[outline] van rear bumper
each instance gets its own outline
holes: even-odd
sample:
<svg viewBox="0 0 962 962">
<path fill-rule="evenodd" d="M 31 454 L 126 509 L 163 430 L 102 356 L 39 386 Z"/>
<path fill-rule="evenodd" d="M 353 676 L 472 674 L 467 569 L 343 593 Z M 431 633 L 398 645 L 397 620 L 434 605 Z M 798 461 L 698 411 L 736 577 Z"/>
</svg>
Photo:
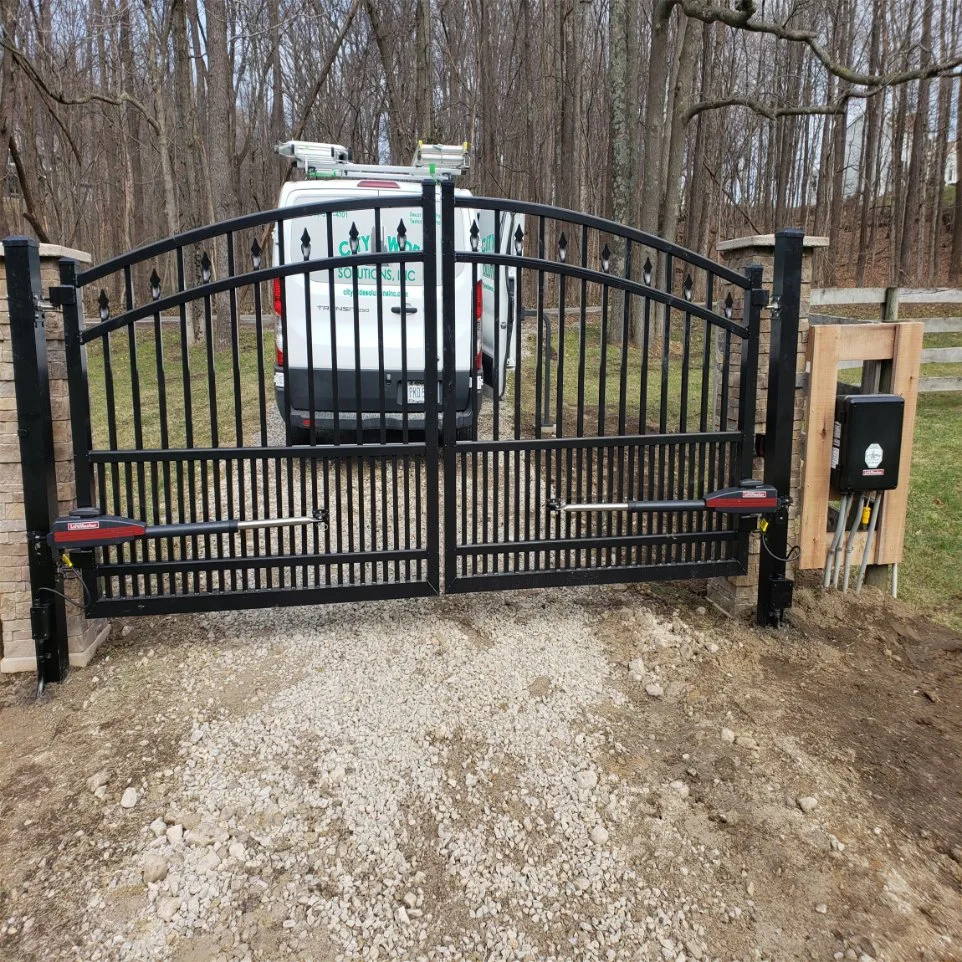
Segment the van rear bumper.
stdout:
<svg viewBox="0 0 962 962">
<path fill-rule="evenodd" d="M 383 403 L 380 371 L 362 371 L 358 377 L 354 370 L 338 371 L 337 411 L 336 418 L 339 428 L 356 431 L 359 408 L 362 427 L 373 430 L 380 428 L 382 423 L 382 403 L 384 427 L 389 430 L 402 430 L 404 425 L 405 399 L 408 383 L 424 383 L 418 372 L 409 372 L 406 380 L 400 371 L 384 371 Z M 291 425 L 298 428 L 309 427 L 311 423 L 307 369 L 288 369 L 288 383 L 290 387 Z M 332 371 L 314 370 L 314 421 L 319 428 L 334 427 L 335 411 Z M 473 425 L 476 413 L 471 406 L 471 378 L 466 372 L 457 372 L 455 382 L 456 426 L 460 428 Z M 424 404 L 409 402 L 407 406 L 407 426 L 413 429 L 424 428 Z M 275 396 L 282 419 L 285 412 L 285 389 L 282 369 L 275 369 Z M 441 416 L 440 380 L 438 386 L 439 421 Z"/>
</svg>

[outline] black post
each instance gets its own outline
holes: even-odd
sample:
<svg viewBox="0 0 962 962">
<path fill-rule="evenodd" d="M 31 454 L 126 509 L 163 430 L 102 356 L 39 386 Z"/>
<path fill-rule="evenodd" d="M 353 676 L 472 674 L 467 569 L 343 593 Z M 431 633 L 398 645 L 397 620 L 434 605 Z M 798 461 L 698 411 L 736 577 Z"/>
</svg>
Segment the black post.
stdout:
<svg viewBox="0 0 962 962">
<path fill-rule="evenodd" d="M 744 295 L 743 316 L 748 335 L 741 345 L 739 391 L 739 422 L 742 428 L 742 435 L 739 470 L 736 474 L 734 460 L 731 466 L 731 483 L 736 484 L 753 476 L 755 449 L 756 411 L 759 358 L 761 333 L 761 311 L 769 302 L 769 293 L 762 287 L 763 271 L 762 265 L 751 265 L 744 270 L 750 286 Z M 749 562 L 750 534 L 754 529 L 754 522 L 748 518 L 740 518 L 738 523 L 739 537 L 739 556 Z"/>
<path fill-rule="evenodd" d="M 84 326 L 81 295 L 76 286 L 77 262 L 67 257 L 59 261 L 60 287 L 51 290 L 52 300 L 62 309 L 69 398 L 77 507 L 92 507 L 94 490 L 93 475 L 88 456 L 92 446 L 92 436 L 87 375 L 87 361 L 81 338 Z"/>
<path fill-rule="evenodd" d="M 50 288 L 51 302 L 62 311 L 76 497 L 77 508 L 94 506 L 95 483 L 89 453 L 92 448 L 92 435 L 86 353 L 82 339 L 85 326 L 81 293 L 77 286 L 77 262 L 70 258 L 63 258 L 58 262 L 60 286 Z M 77 551 L 70 554 L 75 566 L 86 586 L 85 594 L 89 605 L 99 599 L 94 563 L 94 553 L 90 551 Z"/>
<path fill-rule="evenodd" d="M 437 298 L 438 285 L 437 262 L 437 190 L 434 181 L 426 180 L 422 182 L 423 264 L 424 316 L 425 451 L 427 488 L 426 510 L 427 534 L 427 581 L 436 593 L 440 593 L 440 519 L 438 409 L 438 321 Z M 452 286 L 445 297 L 442 312 L 447 311 Z M 448 367 L 444 367 L 443 376 L 449 377 Z M 453 204 L 453 191 L 448 201 Z M 442 242 L 445 236 L 442 223 Z M 445 195 L 442 187 L 442 202 Z M 449 395 L 445 389 L 444 398 Z"/>
<path fill-rule="evenodd" d="M 24 497 L 25 519 L 32 596 L 31 623 L 36 650 L 39 691 L 46 683 L 64 681 L 69 669 L 65 606 L 63 599 L 54 592 L 63 592 L 62 578 L 46 538 L 58 513 L 58 505 L 44 317 L 41 308 L 42 293 L 38 242 L 32 238 L 9 237 L 3 241 L 7 284 L 10 333 L 13 358 Z"/>
<path fill-rule="evenodd" d="M 777 231 L 775 237 L 773 293 L 765 448 L 764 480 L 775 487 L 781 497 L 787 499 L 791 489 L 796 373 L 801 295 L 801 274 L 804 231 L 796 227 Z M 760 558 L 756 623 L 778 627 L 784 610 L 791 605 L 792 583 L 786 576 L 786 559 L 788 552 L 788 501 L 772 519 L 765 533 Z"/>
<path fill-rule="evenodd" d="M 456 315 L 455 292 L 455 199 L 453 181 L 447 180 L 441 184 L 441 250 L 442 340 L 441 346 L 443 411 L 442 416 L 444 480 L 444 560 L 446 586 L 455 580 L 457 572 L 456 546 L 457 542 L 457 495 L 456 478 L 457 474 L 456 427 L 457 406 L 456 391 Z M 425 300 L 436 295 L 425 286 Z M 473 306 L 474 289 L 470 299 Z"/>
</svg>

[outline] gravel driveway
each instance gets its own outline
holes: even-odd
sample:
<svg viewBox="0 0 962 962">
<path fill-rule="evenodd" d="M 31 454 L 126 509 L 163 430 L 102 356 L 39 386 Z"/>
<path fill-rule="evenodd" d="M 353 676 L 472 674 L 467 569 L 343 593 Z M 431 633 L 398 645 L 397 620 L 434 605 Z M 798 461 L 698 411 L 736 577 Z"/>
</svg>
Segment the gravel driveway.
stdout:
<svg viewBox="0 0 962 962">
<path fill-rule="evenodd" d="M 792 641 L 816 660 L 783 672 L 769 665 L 787 641 L 714 618 L 689 595 L 674 603 L 640 589 L 583 589 L 131 622 L 97 663 L 33 706 L 28 678 L 4 682 L 0 709 L 2 818 L 0 833 L 0 958 L 14 960 L 516 960 L 953 959 L 962 930 L 950 819 L 958 782 L 945 785 L 946 827 L 929 818 L 927 836 L 901 825 L 860 777 L 851 742 L 799 717 L 806 701 L 788 706 L 806 674 L 844 668 L 828 641 Z"/>
</svg>

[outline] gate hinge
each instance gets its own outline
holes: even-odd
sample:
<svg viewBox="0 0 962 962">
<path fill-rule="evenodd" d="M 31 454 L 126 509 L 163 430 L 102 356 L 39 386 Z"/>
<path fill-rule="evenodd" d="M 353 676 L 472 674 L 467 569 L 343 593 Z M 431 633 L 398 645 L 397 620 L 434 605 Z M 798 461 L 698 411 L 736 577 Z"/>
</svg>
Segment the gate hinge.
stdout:
<svg viewBox="0 0 962 962">
<path fill-rule="evenodd" d="M 50 286 L 49 293 L 50 303 L 55 308 L 59 308 L 65 305 L 73 305 L 77 303 L 76 288 L 68 285 Z"/>
<path fill-rule="evenodd" d="M 30 611 L 31 630 L 34 641 L 39 643 L 48 642 L 53 636 L 53 604 L 49 601 L 39 601 L 31 606 Z"/>
<path fill-rule="evenodd" d="M 43 532 L 33 531 L 27 532 L 27 540 L 31 551 L 38 557 L 44 557 L 48 549 L 47 534 Z"/>
</svg>

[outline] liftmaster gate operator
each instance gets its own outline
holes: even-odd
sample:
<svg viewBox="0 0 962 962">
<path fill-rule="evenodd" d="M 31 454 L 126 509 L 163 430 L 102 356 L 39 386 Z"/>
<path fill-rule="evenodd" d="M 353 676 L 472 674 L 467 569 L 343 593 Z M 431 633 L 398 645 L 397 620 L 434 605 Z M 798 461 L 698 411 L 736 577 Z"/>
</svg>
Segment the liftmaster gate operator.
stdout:
<svg viewBox="0 0 962 962">
<path fill-rule="evenodd" d="M 837 398 L 836 405 L 831 466 L 831 480 L 834 487 L 841 492 L 880 491 L 894 489 L 898 484 L 904 405 L 902 396 L 884 394 L 843 395 Z"/>
<path fill-rule="evenodd" d="M 867 394 L 839 396 L 836 403 L 831 464 L 831 483 L 841 494 L 834 535 L 829 550 L 822 584 L 826 589 L 833 583 L 837 588 L 841 577 L 843 592 L 847 591 L 855 535 L 863 524 L 868 524 L 867 536 L 856 584 L 856 591 L 860 590 L 866 573 L 884 493 L 898 486 L 904 410 L 904 399 L 898 395 Z M 851 525 L 845 542 L 845 529 L 851 514 Z"/>
</svg>

